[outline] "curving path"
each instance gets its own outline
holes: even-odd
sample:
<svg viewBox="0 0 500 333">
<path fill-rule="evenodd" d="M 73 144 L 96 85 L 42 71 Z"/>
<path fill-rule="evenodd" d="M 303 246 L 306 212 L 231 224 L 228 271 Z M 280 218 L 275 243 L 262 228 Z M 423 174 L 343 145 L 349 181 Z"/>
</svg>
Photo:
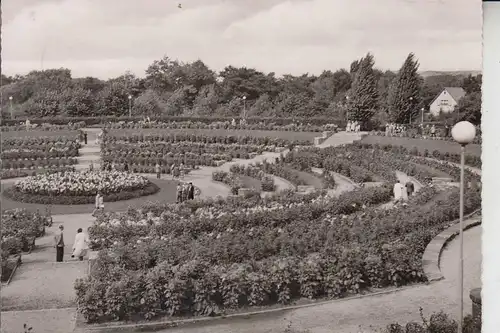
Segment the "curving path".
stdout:
<svg viewBox="0 0 500 333">
<path fill-rule="evenodd" d="M 394 321 L 406 322 L 419 319 L 419 306 L 427 313 L 443 310 L 456 313 L 456 295 L 457 284 L 456 275 L 452 268 L 456 245 L 452 241 L 443 254 L 441 267 L 447 279 L 428 285 L 421 285 L 375 296 L 347 299 L 328 302 L 309 307 L 242 319 L 217 320 L 209 324 L 195 325 L 169 329 L 161 332 L 206 333 L 251 333 L 284 332 L 288 325 L 297 330 L 307 330 L 311 333 L 342 332 L 372 332 Z M 73 282 L 75 278 L 86 274 L 87 264 L 73 261 L 68 256 L 76 228 L 86 228 L 92 224 L 92 218 L 88 213 L 79 215 L 54 215 L 55 223 L 44 238 L 37 240 L 38 249 L 31 254 L 23 256 L 23 262 L 11 283 L 2 289 L 2 304 L 9 310 L 1 313 L 2 333 L 20 333 L 24 323 L 32 325 L 37 333 L 72 332 L 75 324 L 76 309 L 73 300 Z M 252 160 L 233 161 L 217 168 L 202 168 L 185 177 L 185 181 L 192 181 L 207 196 L 224 195 L 228 189 L 211 181 L 211 173 L 216 169 L 228 171 L 232 163 L 246 164 L 265 159 L 272 162 L 280 153 L 267 153 Z M 65 226 L 67 263 L 53 264 L 55 253 L 50 245 L 53 233 L 60 222 Z M 361 134 L 345 133 L 337 133 L 325 141 L 321 146 L 345 144 L 361 139 Z M 470 270 L 471 288 L 476 286 L 478 254 L 473 251 L 466 261 L 466 267 L 477 267 Z M 474 228 L 467 234 L 470 249 L 477 246 L 479 232 Z M 470 307 L 466 307 L 465 311 L 470 312 Z M 343 186 L 347 186 L 345 178 Z"/>
</svg>

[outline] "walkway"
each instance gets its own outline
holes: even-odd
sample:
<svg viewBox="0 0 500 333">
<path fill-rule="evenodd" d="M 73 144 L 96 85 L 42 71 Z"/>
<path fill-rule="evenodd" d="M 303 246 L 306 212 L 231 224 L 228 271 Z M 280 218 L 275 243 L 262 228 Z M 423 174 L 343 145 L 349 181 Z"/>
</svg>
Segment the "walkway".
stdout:
<svg viewBox="0 0 500 333">
<path fill-rule="evenodd" d="M 91 225 L 93 218 L 88 214 L 73 214 L 68 216 L 60 215 L 54 216 L 54 223 L 52 227 L 46 229 L 46 235 L 36 240 L 36 247 L 33 252 L 22 256 L 22 262 L 9 285 L 2 287 L 1 299 L 2 303 L 1 324 L 1 333 L 21 333 L 24 322 L 33 326 L 36 333 L 65 332 L 71 332 L 74 326 L 76 315 L 74 296 L 74 281 L 78 278 L 84 277 L 87 273 L 88 261 L 80 262 L 70 257 L 74 238 L 77 228 L 87 229 Z M 55 263 L 55 250 L 52 246 L 54 234 L 61 223 L 65 228 L 65 255 L 63 263 Z"/>
</svg>

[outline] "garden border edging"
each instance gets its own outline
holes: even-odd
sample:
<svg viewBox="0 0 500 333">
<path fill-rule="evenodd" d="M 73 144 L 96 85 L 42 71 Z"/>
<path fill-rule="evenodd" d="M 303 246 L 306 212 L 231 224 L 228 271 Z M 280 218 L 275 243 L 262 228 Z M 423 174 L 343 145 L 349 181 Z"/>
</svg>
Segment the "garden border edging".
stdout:
<svg viewBox="0 0 500 333">
<path fill-rule="evenodd" d="M 446 245 L 458 235 L 459 235 L 460 231 L 459 218 L 450 223 L 454 224 L 435 236 L 427 246 L 422 257 L 422 265 L 424 274 L 429 282 L 441 281 L 444 277 L 440 269 L 440 263 L 441 255 Z M 482 220 L 481 216 L 477 217 L 472 217 L 481 212 L 481 208 L 463 217 L 464 219 L 464 231 L 479 225 L 481 224 Z"/>
</svg>

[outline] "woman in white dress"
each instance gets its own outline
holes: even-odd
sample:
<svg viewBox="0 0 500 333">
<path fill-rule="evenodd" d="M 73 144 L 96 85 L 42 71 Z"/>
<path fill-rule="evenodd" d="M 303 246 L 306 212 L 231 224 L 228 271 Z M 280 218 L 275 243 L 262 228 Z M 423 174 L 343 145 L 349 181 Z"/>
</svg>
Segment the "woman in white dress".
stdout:
<svg viewBox="0 0 500 333">
<path fill-rule="evenodd" d="M 85 255 L 86 255 L 89 248 L 88 245 L 89 241 L 87 236 L 84 232 L 83 234 L 82 228 L 79 228 L 75 237 L 75 239 L 73 247 L 72 258 L 77 257 L 81 261 L 83 261 Z"/>
</svg>

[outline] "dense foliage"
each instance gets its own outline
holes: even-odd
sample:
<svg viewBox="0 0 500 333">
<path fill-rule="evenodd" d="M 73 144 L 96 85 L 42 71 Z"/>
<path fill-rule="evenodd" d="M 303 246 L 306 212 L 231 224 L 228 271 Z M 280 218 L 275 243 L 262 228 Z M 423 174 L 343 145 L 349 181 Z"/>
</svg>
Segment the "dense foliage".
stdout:
<svg viewBox="0 0 500 333">
<path fill-rule="evenodd" d="M 49 226 L 53 223 L 50 214 L 41 214 L 38 212 L 29 212 L 26 210 L 16 209 L 14 210 L 2 210 L 1 215 L 1 226 L 2 230 L 1 241 L 1 255 L 2 277 L 2 282 L 8 279 L 15 265 L 17 265 L 18 259 L 10 260 L 13 255 L 17 255 L 31 250 L 36 238 L 42 236 L 45 231 L 45 226 Z"/>
<path fill-rule="evenodd" d="M 130 210 L 125 214 L 108 214 L 101 216 L 90 230 L 91 248 L 101 250 L 92 275 L 76 284 L 78 303 L 87 321 L 151 318 L 161 315 L 212 315 L 243 306 L 288 303 L 297 298 L 340 297 L 371 288 L 425 281 L 421 266 L 421 256 L 428 242 L 458 216 L 458 189 L 444 194 L 430 186 L 422 190 L 405 205 L 388 211 L 379 209 L 378 204 L 388 201 L 392 194 L 391 186 L 355 190 L 332 200 L 320 192 L 304 196 L 289 194 L 263 199 L 258 197 L 195 201 L 180 205 L 149 206 L 139 210 Z M 480 207 L 480 191 L 474 189 L 467 192 L 465 211 L 470 212 Z"/>
<path fill-rule="evenodd" d="M 218 73 L 211 70 L 201 60 L 185 63 L 165 57 L 152 63 L 141 78 L 129 73 L 104 81 L 92 77 L 72 78 L 70 69 L 52 69 L 32 72 L 26 75 L 3 79 L 6 84 L 1 87 L 3 118 L 10 118 L 9 96 L 13 97 L 13 115 L 34 118 L 59 116 L 78 117 L 129 116 L 178 116 L 202 117 L 211 116 L 237 118 L 243 116 L 258 118 L 267 117 L 271 123 L 275 118 L 302 118 L 305 125 L 311 117 L 328 118 L 327 122 L 340 124 L 344 123 L 348 112 L 365 119 L 373 116 L 375 122 L 387 121 L 387 101 L 389 88 L 397 73 L 373 68 L 374 60 L 370 54 L 361 59 L 353 61 L 349 69 L 326 70 L 319 75 L 285 75 L 279 78 L 273 73 L 264 73 L 252 68 L 228 66 Z M 481 76 L 441 74 L 423 78 L 412 76 L 423 82 L 417 98 L 426 109 L 435 97 L 446 87 L 464 87 L 470 97 L 460 107 L 462 116 L 479 122 L 480 106 L 477 96 L 481 82 Z M 130 111 L 128 98 L 129 94 L 133 97 Z M 352 96 L 352 101 L 346 105 L 346 96 Z"/>
</svg>

